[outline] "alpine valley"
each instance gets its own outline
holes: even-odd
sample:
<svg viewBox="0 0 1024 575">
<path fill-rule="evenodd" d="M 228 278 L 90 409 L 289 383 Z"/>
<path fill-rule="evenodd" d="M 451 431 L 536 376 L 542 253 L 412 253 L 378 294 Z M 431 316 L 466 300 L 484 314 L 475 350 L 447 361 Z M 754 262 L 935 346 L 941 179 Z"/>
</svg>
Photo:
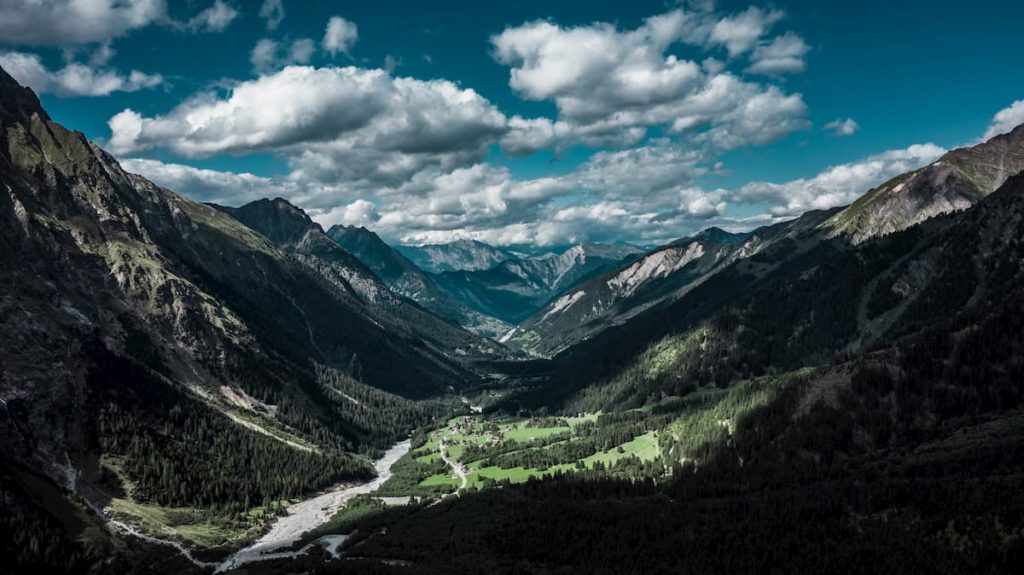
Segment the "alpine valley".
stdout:
<svg viewBox="0 0 1024 575">
<path fill-rule="evenodd" d="M 740 229 L 713 227 L 657 245 L 575 242 L 555 248 L 497 247 L 469 238 L 450 243 L 390 244 L 369 225 L 324 225 L 289 199 L 265 198 L 238 205 L 195 201 L 129 171 L 97 143 L 51 119 L 36 94 L 0 70 L 0 573 L 597 573 L 1016 573 L 1024 559 L 1024 125 L 945 154 L 862 192 L 852 203 Z"/>
</svg>

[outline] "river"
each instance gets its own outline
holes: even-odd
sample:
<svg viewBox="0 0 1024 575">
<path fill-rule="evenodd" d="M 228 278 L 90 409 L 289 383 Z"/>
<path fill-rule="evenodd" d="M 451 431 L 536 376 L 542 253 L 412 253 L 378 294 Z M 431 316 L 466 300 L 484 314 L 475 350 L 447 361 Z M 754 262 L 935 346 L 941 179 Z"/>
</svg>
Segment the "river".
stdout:
<svg viewBox="0 0 1024 575">
<path fill-rule="evenodd" d="M 378 477 L 369 482 L 330 491 L 292 505 L 287 508 L 287 514 L 276 519 L 267 533 L 248 546 L 236 552 L 225 560 L 218 568 L 218 572 L 233 569 L 251 561 L 295 556 L 305 552 L 306 548 L 298 551 L 274 552 L 292 545 L 300 539 L 303 534 L 325 523 L 342 508 L 346 503 L 357 495 L 368 494 L 376 490 L 391 477 L 391 468 L 395 462 L 407 453 L 411 447 L 411 441 L 407 439 L 394 445 L 374 465 Z"/>
<path fill-rule="evenodd" d="M 297 542 L 303 534 L 324 524 L 355 496 L 373 492 L 390 478 L 392 465 L 410 450 L 412 441 L 407 439 L 392 446 L 374 465 L 377 476 L 372 481 L 347 487 L 343 486 L 291 505 L 286 510 L 286 514 L 275 519 L 268 532 L 248 546 L 236 552 L 220 563 L 205 562 L 194 557 L 188 548 L 177 542 L 148 535 L 121 521 L 110 518 L 100 509 L 96 509 L 97 513 L 106 518 L 112 526 L 131 535 L 150 542 L 174 547 L 196 566 L 205 569 L 213 567 L 218 573 L 239 567 L 253 561 L 293 557 L 303 554 L 313 545 L 325 544 L 331 554 L 337 556 L 337 549 L 347 536 L 331 535 L 325 536 L 296 551 L 278 551 Z"/>
</svg>

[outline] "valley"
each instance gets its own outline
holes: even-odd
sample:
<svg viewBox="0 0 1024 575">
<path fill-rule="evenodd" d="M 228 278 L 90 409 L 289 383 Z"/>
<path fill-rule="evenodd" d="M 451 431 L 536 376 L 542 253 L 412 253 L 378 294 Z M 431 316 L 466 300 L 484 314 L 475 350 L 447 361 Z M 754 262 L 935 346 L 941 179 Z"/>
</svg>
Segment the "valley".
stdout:
<svg viewBox="0 0 1024 575">
<path fill-rule="evenodd" d="M 811 48 L 788 32 L 771 45 L 761 38 L 783 13 L 755 11 L 715 26 L 681 7 L 627 32 L 621 23 L 560 28 L 551 17 L 521 38 L 509 27 L 491 38 L 499 63 L 543 61 L 546 36 L 571 33 L 564 50 L 626 59 L 641 72 L 617 71 L 620 82 L 599 92 L 625 101 L 609 114 L 561 80 L 574 66 L 556 66 L 554 74 L 514 67 L 515 93 L 555 103 L 556 123 L 506 114 L 476 91 L 445 80 L 422 81 L 397 75 L 414 64 L 388 53 L 386 67 L 367 71 L 363 53 L 348 53 L 359 34 L 335 15 L 323 39 L 270 40 L 270 22 L 249 57 L 256 79 L 218 82 L 161 117 L 125 109 L 107 123 L 111 136 L 89 137 L 54 118 L 79 119 L 55 95 L 22 81 L 33 60 L 0 55 L 0 573 L 203 574 L 695 573 L 1015 573 L 1024 562 L 1024 125 L 1011 107 L 983 136 L 951 150 L 925 143 L 823 171 L 820 178 L 732 185 L 735 162 L 714 161 L 728 150 L 762 168 L 776 157 L 758 156 L 719 133 L 732 112 L 703 116 L 631 93 L 648 82 L 702 82 L 753 93 L 745 115 L 783 99 L 804 118 L 802 95 L 784 97 L 777 69 Z M 236 7 L 219 1 L 199 20 L 161 19 L 173 36 L 214 28 Z M 692 63 L 663 52 L 699 37 L 729 58 Z M 279 81 L 273 106 L 246 111 L 257 85 Z M 318 99 L 372 89 L 377 96 L 334 101 L 325 115 L 305 114 Z M 625 124 L 660 106 L 670 119 L 632 130 Z M 783 61 L 723 73 L 739 59 L 779 55 Z M 716 39 L 761 19 L 762 31 L 746 39 Z M 535 141 L 551 152 L 550 164 L 523 159 Z M 807 157 L 837 152 L 829 145 L 793 143 Z M 349 58 L 345 65 L 312 66 L 313 53 Z M 497 45 L 523 39 L 538 46 L 536 55 Z M 109 38 L 92 57 L 101 66 L 114 57 Z M 694 148 L 665 155 L 690 130 Z M 768 76 L 772 89 L 759 93 L 749 74 Z M 743 116 L 741 124 L 758 135 L 771 127 Z M 851 120 L 823 131 L 852 137 Z M 517 168 L 553 174 L 515 181 Z M 306 146 L 284 128 L 311 130 Z M 178 155 L 208 167 L 164 164 Z M 484 126 L 462 126 L 474 113 L 488 119 Z M 253 170 L 224 177 L 220 164 Z M 807 141 L 824 138 L 801 120 Z M 614 51 L 605 35 L 629 45 Z"/>
</svg>

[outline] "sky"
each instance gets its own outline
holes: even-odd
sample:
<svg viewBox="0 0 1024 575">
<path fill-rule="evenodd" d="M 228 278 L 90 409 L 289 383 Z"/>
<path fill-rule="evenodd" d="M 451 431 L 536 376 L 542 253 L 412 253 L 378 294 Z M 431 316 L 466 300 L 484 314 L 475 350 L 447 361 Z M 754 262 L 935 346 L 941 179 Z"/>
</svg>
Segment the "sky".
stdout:
<svg viewBox="0 0 1024 575">
<path fill-rule="evenodd" d="M 942 2 L 694 1 L 526 0 L 492 3 L 465 0 L 346 2 L 318 0 L 0 0 L 0 66 L 37 92 L 51 116 L 107 148 L 128 169 L 195 200 L 236 206 L 264 197 L 282 197 L 305 209 L 319 224 L 363 225 L 395 243 L 422 244 L 473 238 L 497 245 L 547 247 L 590 241 L 655 245 L 713 226 L 736 231 L 756 228 L 812 210 L 844 205 L 886 179 L 936 160 L 948 149 L 978 142 L 1024 122 L 1024 67 L 1019 66 L 1018 23 L 1024 20 L 1024 3 L 1007 1 Z"/>
</svg>

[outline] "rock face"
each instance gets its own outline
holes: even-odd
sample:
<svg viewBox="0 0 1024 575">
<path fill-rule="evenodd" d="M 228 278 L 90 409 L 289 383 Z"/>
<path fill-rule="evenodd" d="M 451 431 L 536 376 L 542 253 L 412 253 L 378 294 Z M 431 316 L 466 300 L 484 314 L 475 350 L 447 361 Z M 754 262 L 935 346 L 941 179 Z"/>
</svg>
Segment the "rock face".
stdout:
<svg viewBox="0 0 1024 575">
<path fill-rule="evenodd" d="M 486 315 L 463 304 L 440 289 L 431 276 L 422 270 L 400 252 L 386 243 L 372 231 L 362 227 L 335 225 L 326 234 L 335 242 L 354 255 L 364 264 L 371 269 L 396 293 L 411 299 L 439 316 L 463 326 L 473 332 L 488 337 L 496 337 L 508 330 L 511 326 L 496 318 Z"/>
<path fill-rule="evenodd" d="M 1010 133 L 998 136 L 977 146 L 953 150 L 928 166 L 896 177 L 869 192 L 824 224 L 836 236 L 847 236 L 856 244 L 869 238 L 901 230 L 940 214 L 968 208 L 1000 187 L 1008 178 L 1024 169 L 1024 126 L 1019 126 Z"/>
<path fill-rule="evenodd" d="M 275 204 L 257 208 L 274 214 L 260 234 L 216 208 L 191 201 L 122 169 L 113 158 L 76 133 L 51 121 L 33 94 L 0 69 L 0 323 L 0 395 L 10 416 L 0 422 L 0 449 L 4 456 L 52 470 L 71 459 L 76 467 L 95 449 L 90 407 L 97 405 L 97 381 L 110 388 L 131 372 L 190 397 L 195 409 L 230 409 L 242 397 L 281 409 L 250 410 L 262 421 L 301 442 L 329 441 L 351 445 L 365 434 L 337 414 L 318 381 L 319 369 L 333 370 L 355 386 L 369 385 L 411 397 L 432 396 L 479 380 L 455 355 L 454 339 L 474 345 L 480 340 L 452 326 L 445 342 L 420 338 L 420 332 L 395 328 L 401 321 L 382 321 L 392 309 L 381 303 L 395 297 L 371 272 L 329 240 L 292 207 Z"/>
<path fill-rule="evenodd" d="M 436 273 L 450 271 L 475 271 L 488 270 L 505 261 L 516 259 L 514 255 L 506 251 L 475 240 L 458 240 L 447 244 L 441 244 L 417 246 L 397 246 L 397 250 L 407 257 L 419 268 L 428 272 Z"/>
</svg>

